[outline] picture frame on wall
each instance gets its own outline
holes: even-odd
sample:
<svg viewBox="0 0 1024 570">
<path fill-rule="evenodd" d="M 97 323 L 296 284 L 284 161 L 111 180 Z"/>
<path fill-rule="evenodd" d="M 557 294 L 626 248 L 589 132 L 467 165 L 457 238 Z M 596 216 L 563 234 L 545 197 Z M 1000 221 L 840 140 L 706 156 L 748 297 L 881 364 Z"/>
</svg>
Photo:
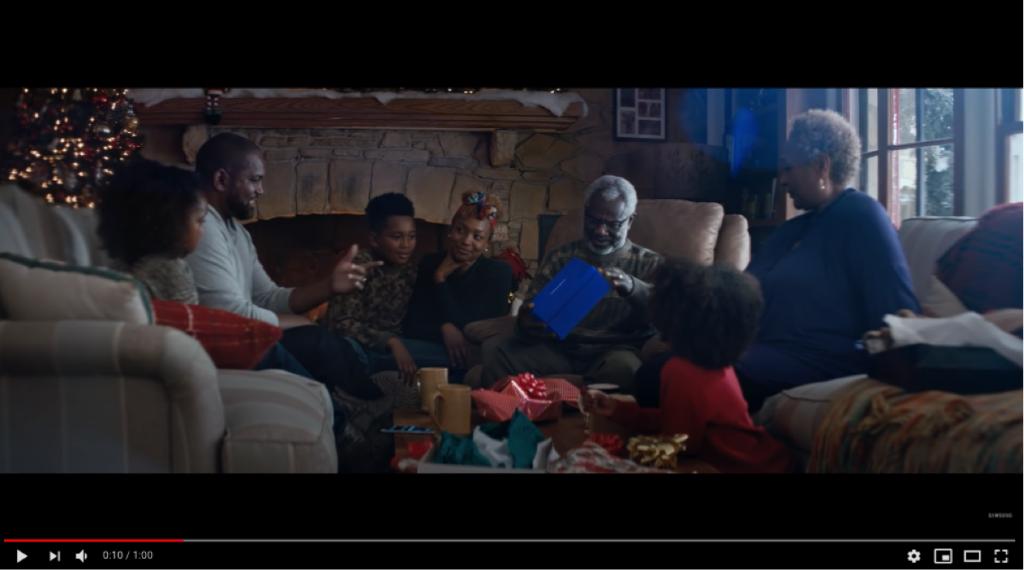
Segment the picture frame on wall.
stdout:
<svg viewBox="0 0 1024 570">
<path fill-rule="evenodd" d="M 639 141 L 662 142 L 667 141 L 667 107 L 666 88 L 619 88 L 615 90 L 614 111 L 614 124 L 613 139 L 621 141 Z"/>
</svg>

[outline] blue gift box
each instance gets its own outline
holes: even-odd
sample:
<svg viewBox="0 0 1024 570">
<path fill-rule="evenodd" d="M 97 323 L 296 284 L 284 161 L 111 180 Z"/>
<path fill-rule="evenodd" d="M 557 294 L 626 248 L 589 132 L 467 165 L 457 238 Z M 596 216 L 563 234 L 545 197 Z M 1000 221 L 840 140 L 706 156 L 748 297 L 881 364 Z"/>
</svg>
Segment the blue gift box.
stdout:
<svg viewBox="0 0 1024 570">
<path fill-rule="evenodd" d="M 611 290 L 611 286 L 607 279 L 592 266 L 574 257 L 547 285 L 533 300 L 534 306 L 532 314 L 535 319 L 543 323 L 561 339 L 565 338 L 583 319 Z"/>
</svg>

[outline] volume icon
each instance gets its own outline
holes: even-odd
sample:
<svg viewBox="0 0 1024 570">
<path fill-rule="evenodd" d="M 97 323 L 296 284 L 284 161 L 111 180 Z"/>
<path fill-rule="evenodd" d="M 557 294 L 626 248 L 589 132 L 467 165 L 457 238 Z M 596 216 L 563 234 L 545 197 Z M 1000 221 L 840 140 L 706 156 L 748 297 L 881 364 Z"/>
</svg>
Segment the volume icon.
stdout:
<svg viewBox="0 0 1024 570">
<path fill-rule="evenodd" d="M 87 556 L 84 550 L 76 554 L 76 559 L 84 563 L 87 557 Z"/>
</svg>

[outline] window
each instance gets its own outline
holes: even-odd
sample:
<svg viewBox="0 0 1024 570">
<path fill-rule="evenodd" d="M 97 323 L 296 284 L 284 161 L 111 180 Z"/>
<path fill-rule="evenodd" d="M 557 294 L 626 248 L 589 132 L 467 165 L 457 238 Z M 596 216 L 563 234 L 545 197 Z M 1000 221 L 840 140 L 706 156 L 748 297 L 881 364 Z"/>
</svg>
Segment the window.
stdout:
<svg viewBox="0 0 1024 570">
<path fill-rule="evenodd" d="M 881 201 L 895 223 L 915 216 L 954 216 L 954 88 L 890 88 L 850 90 L 847 105 L 848 118 L 857 127 L 862 139 L 862 161 L 859 188 Z"/>
<path fill-rule="evenodd" d="M 999 89 L 999 121 L 997 147 L 998 151 L 997 162 L 997 201 L 1000 203 L 1024 201 L 1024 170 L 1022 170 L 1022 145 L 1024 137 L 1022 133 L 1022 96 L 1024 96 L 1024 89 Z"/>
</svg>

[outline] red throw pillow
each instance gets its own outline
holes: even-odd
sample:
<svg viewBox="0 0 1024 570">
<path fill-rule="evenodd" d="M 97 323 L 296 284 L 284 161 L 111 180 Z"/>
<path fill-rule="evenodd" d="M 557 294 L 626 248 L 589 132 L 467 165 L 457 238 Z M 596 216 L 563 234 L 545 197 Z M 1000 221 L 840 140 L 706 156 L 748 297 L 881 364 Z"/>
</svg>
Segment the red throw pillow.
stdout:
<svg viewBox="0 0 1024 570">
<path fill-rule="evenodd" d="M 1022 269 L 1022 244 L 1024 236 L 1024 212 L 1022 202 L 998 206 L 988 211 L 980 218 L 976 227 L 961 238 L 939 259 L 936 269 L 936 276 L 960 301 L 968 310 L 983 314 L 992 310 L 1022 308 L 1022 291 L 1024 287 L 1024 273 Z"/>
<path fill-rule="evenodd" d="M 282 330 L 278 327 L 226 311 L 201 306 L 169 301 L 153 300 L 152 304 L 156 325 L 171 327 L 182 331 L 199 341 L 219 369 L 251 370 L 282 337 Z"/>
</svg>

